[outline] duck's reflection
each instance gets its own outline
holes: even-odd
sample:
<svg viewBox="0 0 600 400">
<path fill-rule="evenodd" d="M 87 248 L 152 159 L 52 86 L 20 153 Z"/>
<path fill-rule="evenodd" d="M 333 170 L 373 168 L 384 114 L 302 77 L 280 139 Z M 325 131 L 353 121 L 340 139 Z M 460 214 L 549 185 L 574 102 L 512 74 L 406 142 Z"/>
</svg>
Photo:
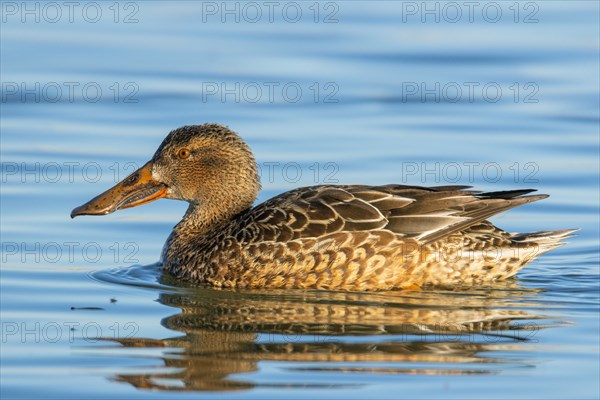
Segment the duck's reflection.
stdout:
<svg viewBox="0 0 600 400">
<path fill-rule="evenodd" d="M 535 308 L 536 291 L 527 291 L 509 282 L 493 289 L 458 292 L 393 292 L 372 294 L 328 292 L 234 292 L 209 289 L 183 293 L 163 293 L 158 300 L 162 303 L 180 309 L 178 313 L 163 320 L 165 326 L 185 335 L 162 340 L 144 339 L 120 339 L 120 343 L 127 347 L 164 348 L 160 356 L 166 368 L 149 370 L 145 373 L 121 374 L 115 378 L 141 388 L 172 390 L 226 390 L 247 389 L 256 386 L 293 386 L 292 380 L 282 383 L 282 376 L 270 382 L 265 376 L 237 375 L 257 372 L 261 361 L 287 362 L 280 371 L 319 374 L 334 372 L 438 374 L 477 374 L 494 373 L 520 361 L 503 357 L 501 353 L 521 350 L 536 338 L 537 330 L 549 326 L 548 320 L 525 309 Z M 336 384 L 329 381 L 326 386 L 331 387 Z"/>
</svg>

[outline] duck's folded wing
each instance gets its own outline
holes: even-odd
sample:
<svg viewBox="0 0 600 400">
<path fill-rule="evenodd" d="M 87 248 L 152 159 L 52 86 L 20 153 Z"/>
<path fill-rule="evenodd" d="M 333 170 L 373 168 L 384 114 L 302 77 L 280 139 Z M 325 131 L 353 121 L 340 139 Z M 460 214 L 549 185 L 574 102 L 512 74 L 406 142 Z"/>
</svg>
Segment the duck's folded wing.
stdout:
<svg viewBox="0 0 600 400">
<path fill-rule="evenodd" d="M 415 238 L 425 243 L 438 240 L 455 232 L 464 230 L 494 215 L 520 205 L 547 197 L 546 195 L 525 195 L 533 191 L 532 189 L 485 193 L 469 190 L 469 186 L 444 186 L 428 188 L 424 187 L 397 185 L 373 186 L 349 186 L 317 186 L 302 188 L 282 194 L 256 207 L 249 216 L 251 220 L 255 235 L 266 241 L 285 241 L 302 238 L 316 238 L 336 232 L 351 231 L 388 230 L 401 237 Z"/>
</svg>

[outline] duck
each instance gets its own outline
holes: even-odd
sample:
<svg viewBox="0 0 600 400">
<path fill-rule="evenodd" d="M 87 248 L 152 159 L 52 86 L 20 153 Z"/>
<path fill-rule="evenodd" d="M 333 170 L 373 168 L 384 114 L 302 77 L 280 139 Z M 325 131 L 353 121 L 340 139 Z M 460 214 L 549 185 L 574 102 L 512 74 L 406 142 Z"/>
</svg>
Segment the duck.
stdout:
<svg viewBox="0 0 600 400">
<path fill-rule="evenodd" d="M 243 289 L 304 289 L 354 291 L 417 290 L 427 287 L 460 287 L 483 286 L 512 277 L 531 261 L 546 252 L 564 244 L 562 240 L 571 236 L 573 229 L 510 234 L 494 225 L 487 219 L 512 208 L 547 198 L 546 194 L 529 194 L 536 189 L 527 189 L 484 192 L 457 185 L 429 187 L 393 184 L 379 185 L 317 185 L 293 189 L 254 206 L 261 187 L 257 163 L 251 149 L 239 135 L 227 127 L 213 123 L 180 127 L 170 132 L 147 163 L 114 186 L 72 211 L 71 218 L 83 215 L 104 215 L 164 198 L 186 201 L 189 205 L 181 221 L 175 225 L 163 248 L 160 261 L 165 272 L 195 286 Z"/>
</svg>

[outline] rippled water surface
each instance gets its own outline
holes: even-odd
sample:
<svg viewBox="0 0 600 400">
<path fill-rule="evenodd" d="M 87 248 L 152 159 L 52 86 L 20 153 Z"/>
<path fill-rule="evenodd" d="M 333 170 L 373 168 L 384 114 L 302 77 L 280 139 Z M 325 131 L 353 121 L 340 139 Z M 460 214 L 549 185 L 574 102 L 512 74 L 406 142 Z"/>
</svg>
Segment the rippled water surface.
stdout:
<svg viewBox="0 0 600 400">
<path fill-rule="evenodd" d="M 437 2 L 368 2 L 276 3 L 272 16 L 264 3 L 168 2 L 101 3 L 98 17 L 85 1 L 74 9 L 71 23 L 67 7 L 59 15 L 37 3 L 3 2 L 1 31 L 2 285 L 1 398 L 119 398 L 193 396 L 320 398 L 599 398 L 599 384 L 599 7 L 595 1 L 476 2 L 473 14 L 459 1 L 458 11 Z M 546 254 L 525 268 L 515 280 L 484 288 L 373 293 L 306 291 L 238 291 L 185 287 L 163 275 L 157 262 L 164 240 L 185 210 L 185 204 L 165 200 L 99 218 L 69 219 L 70 210 L 107 188 L 149 159 L 167 132 L 177 126 L 209 121 L 226 124 L 241 134 L 253 148 L 261 167 L 263 188 L 259 202 L 294 187 L 319 183 L 470 184 L 484 190 L 535 188 L 552 197 L 495 217 L 494 222 L 510 232 L 581 228 L 568 245 Z"/>
</svg>

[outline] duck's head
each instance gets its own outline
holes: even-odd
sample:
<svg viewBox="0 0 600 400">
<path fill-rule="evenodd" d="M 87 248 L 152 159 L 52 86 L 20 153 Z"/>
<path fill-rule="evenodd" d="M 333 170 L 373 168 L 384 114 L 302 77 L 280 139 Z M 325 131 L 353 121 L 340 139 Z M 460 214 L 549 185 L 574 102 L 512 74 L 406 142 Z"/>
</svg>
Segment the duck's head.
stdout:
<svg viewBox="0 0 600 400">
<path fill-rule="evenodd" d="M 258 171 L 254 157 L 249 147 L 238 135 L 226 127 L 214 123 L 194 126 L 185 126 L 172 131 L 164 140 L 150 161 L 115 186 L 73 210 L 70 217 L 82 215 L 105 215 L 120 209 L 138 206 L 162 198 L 167 198 L 188 201 L 192 206 L 214 211 L 210 215 L 215 218 L 234 215 L 250 207 L 254 201 L 260 189 Z"/>
</svg>

